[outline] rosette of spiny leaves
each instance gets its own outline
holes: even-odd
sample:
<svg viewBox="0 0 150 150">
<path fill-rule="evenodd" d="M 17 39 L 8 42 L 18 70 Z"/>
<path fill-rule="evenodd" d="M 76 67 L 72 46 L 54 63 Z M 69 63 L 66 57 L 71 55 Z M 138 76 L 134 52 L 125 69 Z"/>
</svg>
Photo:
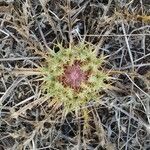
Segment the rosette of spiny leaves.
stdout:
<svg viewBox="0 0 150 150">
<path fill-rule="evenodd" d="M 99 93 L 100 91 L 109 87 L 109 85 L 105 83 L 109 78 L 109 74 L 104 71 L 102 67 L 102 63 L 104 62 L 104 58 L 103 56 L 97 57 L 95 52 L 92 46 L 91 46 L 87 44 L 82 44 L 69 48 L 65 48 L 61 46 L 61 44 L 56 45 L 58 46 L 60 50 L 58 52 L 48 56 L 46 60 L 47 66 L 41 69 L 44 76 L 43 88 L 44 92 L 50 95 L 52 99 L 53 100 L 58 103 L 63 105 L 63 107 L 66 112 L 70 112 L 85 106 L 91 101 L 97 100 L 99 97 Z"/>
</svg>

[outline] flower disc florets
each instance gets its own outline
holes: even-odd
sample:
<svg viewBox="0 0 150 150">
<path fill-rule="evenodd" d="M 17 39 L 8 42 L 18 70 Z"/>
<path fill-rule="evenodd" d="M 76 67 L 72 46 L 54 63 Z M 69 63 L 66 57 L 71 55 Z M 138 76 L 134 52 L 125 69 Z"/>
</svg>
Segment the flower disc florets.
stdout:
<svg viewBox="0 0 150 150">
<path fill-rule="evenodd" d="M 91 46 L 83 44 L 81 44 L 81 45 L 66 49 L 64 48 L 60 45 L 59 46 L 60 51 L 59 51 L 53 55 L 49 55 L 47 59 L 47 67 L 43 68 L 42 70 L 44 77 L 44 82 L 43 86 L 44 92 L 47 92 L 47 94 L 51 95 L 52 99 L 56 102 L 63 104 L 64 108 L 67 112 L 70 111 L 77 109 L 82 106 L 85 106 L 91 99 L 94 100 L 98 98 L 98 94 L 100 90 L 105 88 L 108 86 L 103 82 L 109 78 L 107 73 L 106 73 L 100 69 L 103 62 L 104 62 L 104 58 L 102 57 L 97 58 L 95 52 Z"/>
<path fill-rule="evenodd" d="M 81 89 L 81 83 L 86 83 L 86 80 L 87 82 L 89 76 L 89 72 L 87 71 L 83 71 L 81 67 L 82 63 L 82 62 L 75 60 L 71 66 L 65 65 L 64 66 L 64 73 L 59 77 L 59 81 L 66 87 L 67 86 L 71 88 L 77 92 L 79 92 Z"/>
</svg>

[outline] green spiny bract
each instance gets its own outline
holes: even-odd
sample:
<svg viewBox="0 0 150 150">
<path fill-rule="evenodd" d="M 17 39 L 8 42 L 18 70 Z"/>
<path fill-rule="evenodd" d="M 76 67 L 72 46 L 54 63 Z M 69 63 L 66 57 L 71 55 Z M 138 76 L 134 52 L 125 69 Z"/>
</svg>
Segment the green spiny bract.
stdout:
<svg viewBox="0 0 150 150">
<path fill-rule="evenodd" d="M 102 68 L 102 63 L 104 62 L 104 58 L 105 57 L 101 56 L 97 59 L 94 49 L 93 51 L 93 47 L 85 44 L 81 44 L 67 49 L 63 48 L 60 44 L 58 46 L 60 50 L 58 52 L 53 55 L 49 55 L 47 58 L 47 65 L 46 67 L 41 69 L 44 76 L 43 91 L 51 96 L 54 101 L 64 105 L 64 110 L 67 112 L 74 111 L 74 110 L 86 105 L 92 100 L 96 100 L 99 96 L 99 91 L 108 87 L 108 85 L 104 83 L 104 81 L 109 79 L 109 75 L 105 72 L 104 72 Z"/>
</svg>

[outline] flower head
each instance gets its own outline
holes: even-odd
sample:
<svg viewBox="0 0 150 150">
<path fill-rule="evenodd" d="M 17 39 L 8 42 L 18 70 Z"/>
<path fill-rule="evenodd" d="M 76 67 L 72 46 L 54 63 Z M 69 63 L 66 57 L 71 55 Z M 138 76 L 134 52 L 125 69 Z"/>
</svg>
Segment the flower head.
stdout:
<svg viewBox="0 0 150 150">
<path fill-rule="evenodd" d="M 93 52 L 93 47 L 89 46 L 90 45 L 81 44 L 81 45 L 66 49 L 59 45 L 60 51 L 59 51 L 53 55 L 49 55 L 47 59 L 47 65 L 48 66 L 43 69 L 43 75 L 45 76 L 44 81 L 43 87 L 44 91 L 51 95 L 52 99 L 53 99 L 59 103 L 62 103 L 66 111 L 72 111 L 79 108 L 79 107 L 84 106 L 90 101 L 93 99 L 94 100 L 97 98 L 100 90 L 105 88 L 108 86 L 103 82 L 109 78 L 108 74 L 100 69 L 99 69 L 104 61 L 104 58 L 102 57 L 97 58 L 94 51 Z"/>
</svg>

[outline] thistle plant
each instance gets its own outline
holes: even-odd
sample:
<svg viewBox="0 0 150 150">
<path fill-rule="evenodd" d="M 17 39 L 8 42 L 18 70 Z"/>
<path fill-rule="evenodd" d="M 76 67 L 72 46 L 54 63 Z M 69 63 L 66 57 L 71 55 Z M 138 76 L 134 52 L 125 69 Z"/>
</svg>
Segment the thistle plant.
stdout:
<svg viewBox="0 0 150 150">
<path fill-rule="evenodd" d="M 63 47 L 59 44 L 58 46 L 60 50 L 58 52 L 48 56 L 46 60 L 46 67 L 42 68 L 42 72 L 44 76 L 43 91 L 51 96 L 54 101 L 58 103 L 63 105 L 65 111 L 68 112 L 73 111 L 87 105 L 90 101 L 94 101 L 98 99 L 99 97 L 99 92 L 103 89 L 108 88 L 108 86 L 104 81 L 109 79 L 109 75 L 104 70 L 103 72 L 102 63 L 104 62 L 104 58 L 103 56 L 97 57 L 95 52 L 92 46 L 85 44 L 81 44 L 77 46 L 74 46 L 70 48 L 65 48 Z"/>
</svg>

